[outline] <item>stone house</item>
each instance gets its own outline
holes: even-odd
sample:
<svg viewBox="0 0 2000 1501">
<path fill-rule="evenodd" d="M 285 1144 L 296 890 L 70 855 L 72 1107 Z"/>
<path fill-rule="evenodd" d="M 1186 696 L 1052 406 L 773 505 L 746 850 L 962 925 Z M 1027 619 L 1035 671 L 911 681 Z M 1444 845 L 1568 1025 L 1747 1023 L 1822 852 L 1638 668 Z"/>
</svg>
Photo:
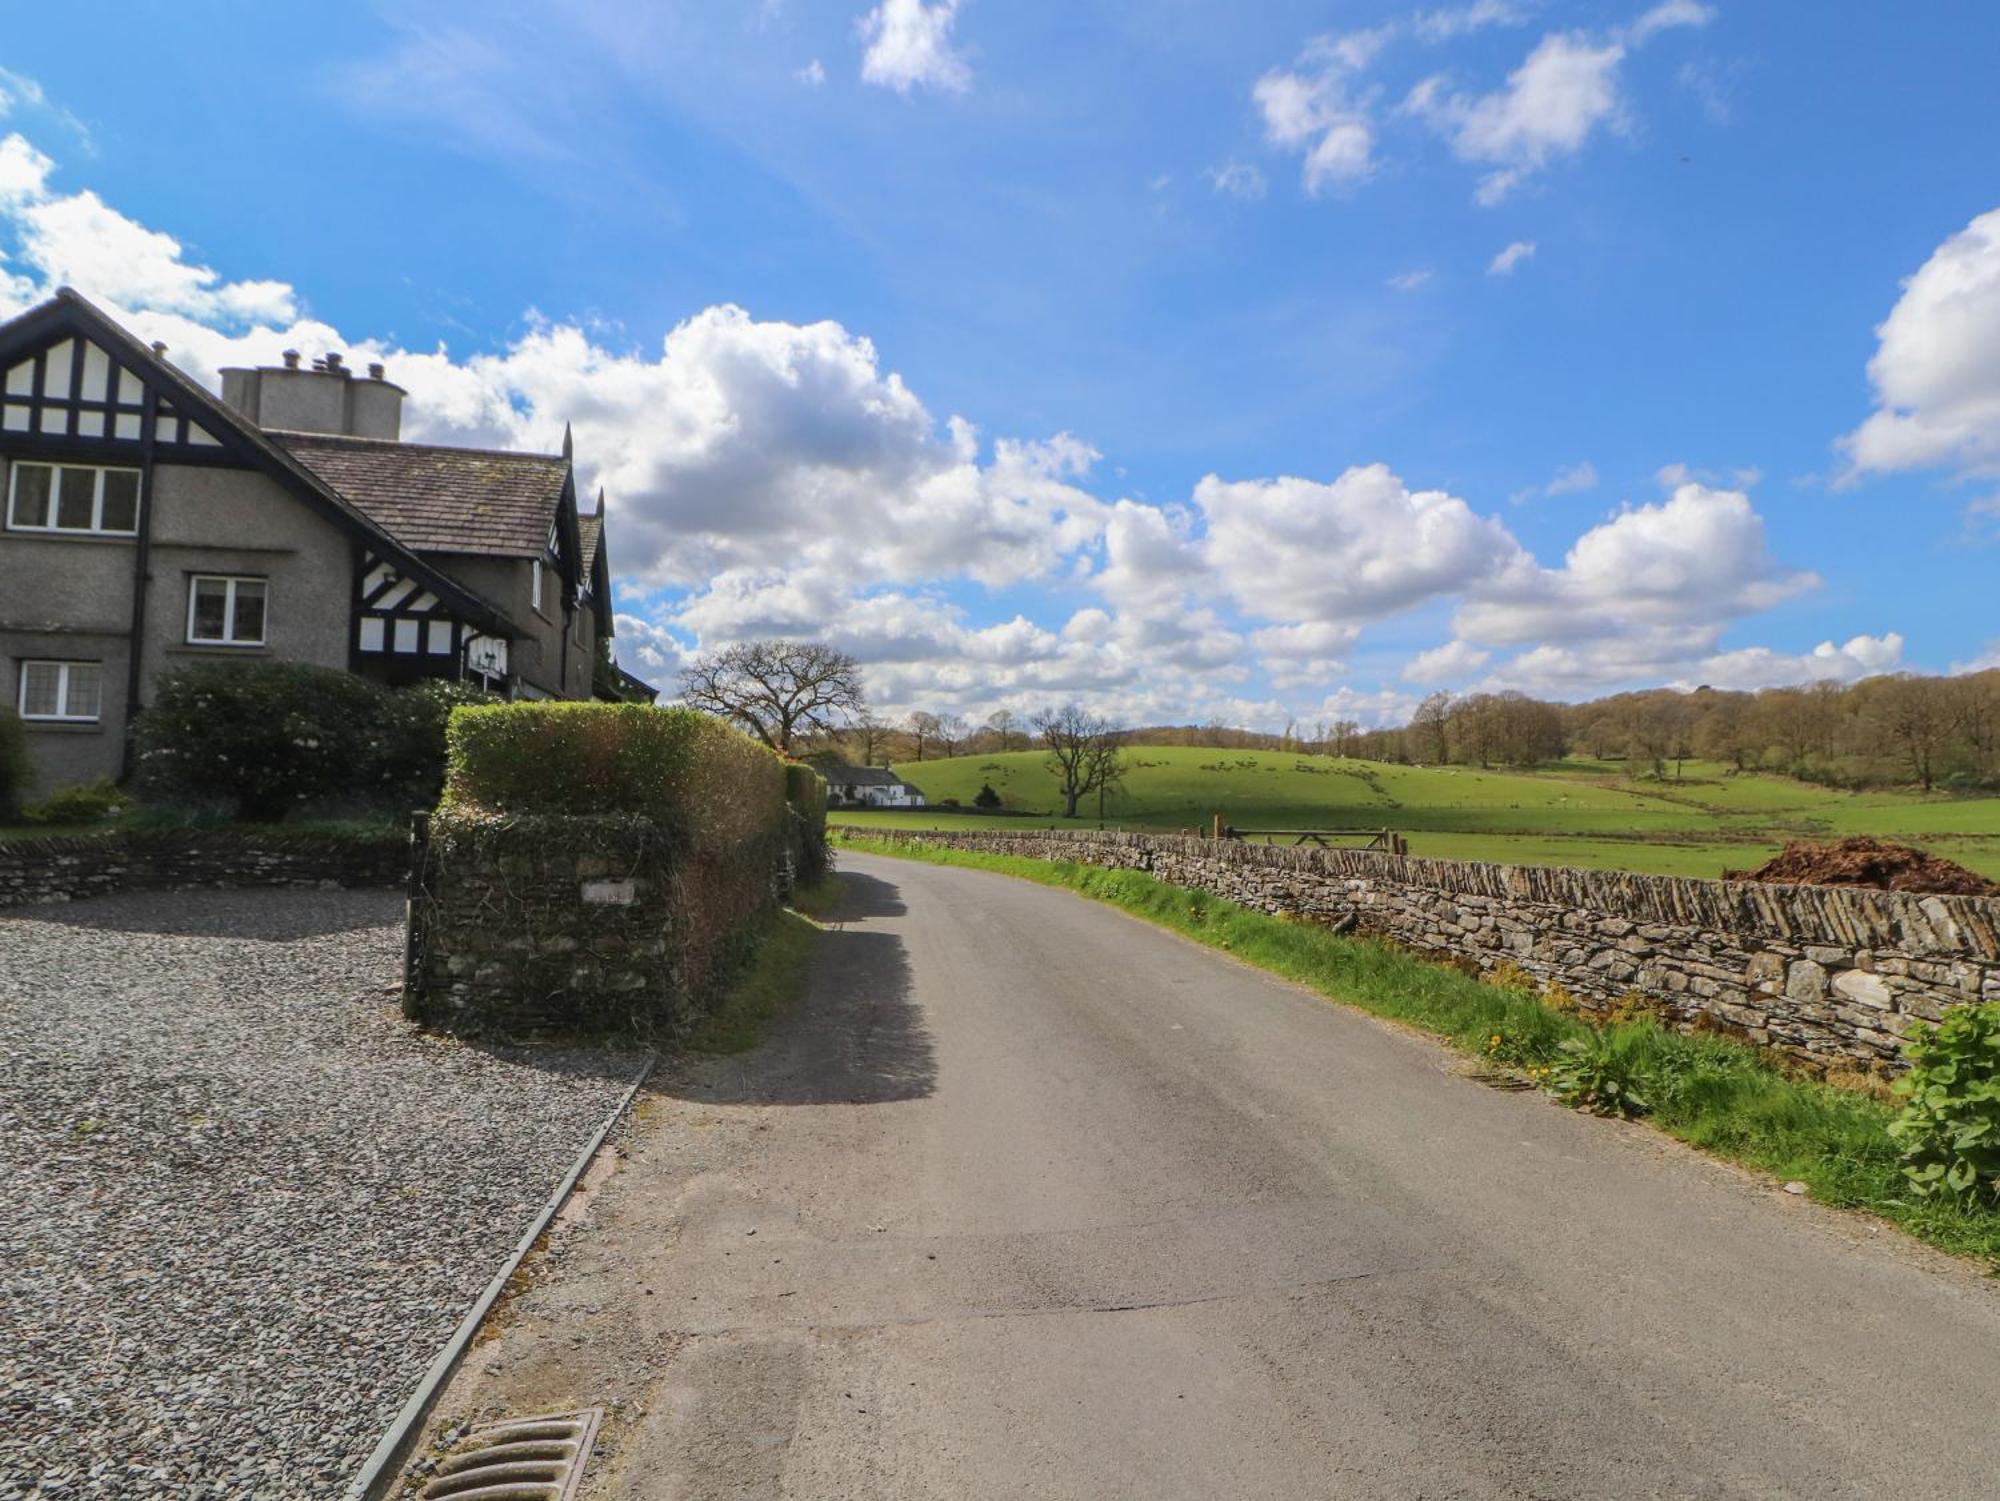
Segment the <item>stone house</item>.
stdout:
<svg viewBox="0 0 2000 1501">
<path fill-rule="evenodd" d="M 281 367 L 224 370 L 220 397 L 196 383 L 78 294 L 67 290 L 0 327 L 0 698 L 23 715 L 41 790 L 128 770 L 127 727 L 162 674 L 196 661 L 290 660 L 343 669 L 395 686 L 433 677 L 475 682 L 512 697 L 592 697 L 613 616 L 601 494 L 595 515 L 579 514 L 569 437 L 557 455 L 452 448 L 400 441 L 402 392 L 377 365 L 358 376 L 333 352 L 306 366 L 289 351 Z M 622 697 L 644 684 L 602 684 Z"/>
</svg>

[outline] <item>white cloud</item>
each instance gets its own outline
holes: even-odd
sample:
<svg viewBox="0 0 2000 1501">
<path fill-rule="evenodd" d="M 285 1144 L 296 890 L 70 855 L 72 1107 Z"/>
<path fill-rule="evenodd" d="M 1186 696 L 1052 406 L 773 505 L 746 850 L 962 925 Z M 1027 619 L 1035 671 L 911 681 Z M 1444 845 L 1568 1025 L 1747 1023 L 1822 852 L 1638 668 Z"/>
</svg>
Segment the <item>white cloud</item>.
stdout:
<svg viewBox="0 0 2000 1501">
<path fill-rule="evenodd" d="M 1877 410 L 1841 442 L 1855 474 L 1947 466 L 1972 474 L 2000 473 L 2000 208 L 1980 215 L 1941 245 L 1904 285 L 1901 296 L 1877 331 L 1878 347 L 1868 366 Z"/>
<path fill-rule="evenodd" d="M 1429 79 L 1410 94 L 1405 107 L 1445 135 L 1460 158 L 1494 168 L 1481 180 L 1476 197 L 1481 204 L 1497 203 L 1522 181 L 1556 157 L 1577 154 L 1601 126 L 1620 127 L 1625 113 L 1616 75 L 1627 50 L 1619 41 L 1595 43 L 1581 32 L 1548 34 L 1509 77 L 1505 88 L 1477 97 L 1448 93 L 1441 79 Z"/>
<path fill-rule="evenodd" d="M 1954 675 L 1959 675 L 1978 672 L 2000 670 L 2000 638 L 1989 642 L 1981 655 L 1968 660 L 1955 662 L 1951 665 L 1950 672 Z"/>
<path fill-rule="evenodd" d="M 16 133 L 0 138 L 0 209 L 15 210 L 21 205 L 40 201 L 45 197 L 47 178 L 54 169 L 54 162 L 20 135 Z"/>
<path fill-rule="evenodd" d="M 1271 70 L 1256 82 L 1251 93 L 1263 116 L 1267 140 L 1274 146 L 1303 155 L 1302 180 L 1308 194 L 1355 185 L 1374 173 L 1374 132 L 1367 99 L 1354 96 L 1350 79 L 1370 61 L 1384 39 L 1382 33 L 1359 33 L 1344 37 L 1318 39 L 1292 68 Z"/>
<path fill-rule="evenodd" d="M 1429 269 L 1416 269 L 1392 276 L 1387 280 L 1386 285 L 1392 290 L 1407 293 L 1419 290 L 1432 282 L 1435 273 Z"/>
<path fill-rule="evenodd" d="M 1561 568 L 1512 569 L 1473 593 L 1456 617 L 1459 636 L 1488 644 L 1620 639 L 1645 641 L 1664 652 L 1707 649 L 1731 621 L 1766 610 L 1817 585 L 1815 576 L 1783 568 L 1769 553 L 1762 519 L 1745 494 L 1687 482 L 1663 502 L 1630 508 L 1585 533 L 1569 550 Z"/>
<path fill-rule="evenodd" d="M 818 87 L 824 84 L 827 76 L 826 71 L 820 59 L 814 58 L 803 67 L 795 71 L 794 78 L 800 82 L 811 87 Z"/>
<path fill-rule="evenodd" d="M 952 33 L 959 7 L 959 0 L 881 0 L 857 25 L 866 46 L 861 69 L 862 80 L 906 94 L 914 88 L 923 87 L 949 92 L 965 92 L 971 84 L 971 70 L 963 55 L 953 45 Z"/>
<path fill-rule="evenodd" d="M 1513 241 L 1495 256 L 1489 265 L 1487 275 L 1492 276 L 1510 276 L 1519 264 L 1534 257 L 1538 250 L 1534 241 Z"/>
<path fill-rule="evenodd" d="M 1679 27 L 1699 28 L 1707 25 L 1714 19 L 1716 12 L 1711 6 L 1692 0 L 1663 0 L 1643 14 L 1626 29 L 1625 37 L 1633 45 L 1641 44 L 1660 31 Z"/>
<path fill-rule="evenodd" d="M 1543 493 L 1549 496 L 1586 492 L 1598 486 L 1600 477 L 1593 464 L 1586 460 L 1561 469 L 1556 474 L 1543 488 Z"/>
<path fill-rule="evenodd" d="M 1234 162 L 1210 171 L 1209 176 L 1216 192 L 1248 201 L 1260 200 L 1266 196 L 1268 185 L 1263 173 L 1255 165 Z"/>
<path fill-rule="evenodd" d="M 1421 13 L 1412 18 L 1412 27 L 1419 40 L 1433 44 L 1448 41 L 1490 26 L 1512 26 L 1522 24 L 1526 19 L 1525 10 L 1504 0 L 1474 0 L 1471 4 Z"/>
<path fill-rule="evenodd" d="M 1747 690 L 1825 680 L 1846 683 L 1899 669 L 1905 638 L 1891 631 L 1881 636 L 1857 635 L 1841 645 L 1827 640 L 1806 653 L 1790 654 L 1759 647 L 1716 653 L 1704 659 L 1672 686 L 1690 688 L 1704 684 L 1717 688 Z"/>
<path fill-rule="evenodd" d="M 1384 464 L 1350 468 L 1330 484 L 1297 477 L 1231 482 L 1210 474 L 1197 485 L 1194 500 L 1206 524 L 1202 554 L 1220 586 L 1246 614 L 1267 620 L 1358 625 L 1378 620 L 1432 598 L 1482 586 L 1533 564 L 1519 544 L 1497 521 L 1478 516 L 1463 500 L 1440 491 L 1412 491 Z"/>
<path fill-rule="evenodd" d="M 1471 675 L 1490 660 L 1491 652 L 1464 641 L 1455 640 L 1420 653 L 1405 666 L 1402 676 L 1405 681 L 1425 686 L 1433 686 L 1457 682 Z"/>
</svg>

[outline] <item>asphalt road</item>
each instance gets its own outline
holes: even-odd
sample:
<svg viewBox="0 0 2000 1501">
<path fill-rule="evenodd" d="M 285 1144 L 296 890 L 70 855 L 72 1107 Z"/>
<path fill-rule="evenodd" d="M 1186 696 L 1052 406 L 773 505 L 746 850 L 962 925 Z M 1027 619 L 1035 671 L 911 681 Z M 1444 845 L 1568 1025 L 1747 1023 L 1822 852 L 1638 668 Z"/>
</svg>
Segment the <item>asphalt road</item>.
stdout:
<svg viewBox="0 0 2000 1501">
<path fill-rule="evenodd" d="M 755 1055 L 673 1069 L 636 1135 L 631 1159 L 452 1395 L 459 1407 L 618 1403 L 587 1497 L 699 1498 L 1990 1497 L 2000 1494 L 2000 1294 L 1993 1283 L 1862 1220 L 1830 1214 L 1631 1127 L 1587 1118 L 1459 1076 L 1451 1055 L 1090 902 L 997 876 L 843 854 L 851 904 L 827 936 L 809 1002 Z"/>
</svg>

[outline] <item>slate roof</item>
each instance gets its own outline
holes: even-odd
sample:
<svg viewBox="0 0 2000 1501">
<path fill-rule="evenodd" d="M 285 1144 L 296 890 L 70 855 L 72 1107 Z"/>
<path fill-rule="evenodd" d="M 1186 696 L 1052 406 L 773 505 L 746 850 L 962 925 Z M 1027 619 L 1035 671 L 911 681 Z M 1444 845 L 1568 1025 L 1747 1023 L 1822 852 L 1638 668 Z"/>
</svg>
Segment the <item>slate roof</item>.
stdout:
<svg viewBox="0 0 2000 1501">
<path fill-rule="evenodd" d="M 599 515 L 579 514 L 580 539 L 582 552 L 582 575 L 587 581 L 594 571 L 603 534 L 603 518 Z"/>
<path fill-rule="evenodd" d="M 887 768 L 843 766 L 825 769 L 822 774 L 830 786 L 890 786 L 907 785 Z"/>
<path fill-rule="evenodd" d="M 294 432 L 272 432 L 268 436 L 406 546 L 424 552 L 521 557 L 541 557 L 558 516 L 569 465 L 561 456 L 455 448 L 373 439 Z"/>
</svg>

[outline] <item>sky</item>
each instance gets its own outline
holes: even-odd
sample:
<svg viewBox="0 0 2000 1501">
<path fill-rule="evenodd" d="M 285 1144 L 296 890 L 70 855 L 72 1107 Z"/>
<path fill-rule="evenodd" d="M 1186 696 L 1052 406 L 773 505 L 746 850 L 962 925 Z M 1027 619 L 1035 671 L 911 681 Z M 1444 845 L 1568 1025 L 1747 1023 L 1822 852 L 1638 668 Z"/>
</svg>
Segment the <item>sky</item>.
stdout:
<svg viewBox="0 0 2000 1501">
<path fill-rule="evenodd" d="M 73 284 L 201 377 L 290 348 L 383 360 L 408 392 L 407 439 L 553 451 L 571 423 L 584 491 L 607 495 L 622 660 L 668 690 L 687 656 L 753 636 L 814 636 L 854 652 L 881 712 L 1026 713 L 1073 698 L 1126 723 L 1399 723 L 1426 692 L 1513 689 L 1566 700 L 1658 684 L 1740 687 L 2000 665 L 2000 125 L 2000 9 L 1983 0 L 1611 3 L 1156 0 L 432 0 L 308 7 L 221 0 L 163 8 L 82 0 L 10 11 L 0 42 L 0 316 Z"/>
</svg>

